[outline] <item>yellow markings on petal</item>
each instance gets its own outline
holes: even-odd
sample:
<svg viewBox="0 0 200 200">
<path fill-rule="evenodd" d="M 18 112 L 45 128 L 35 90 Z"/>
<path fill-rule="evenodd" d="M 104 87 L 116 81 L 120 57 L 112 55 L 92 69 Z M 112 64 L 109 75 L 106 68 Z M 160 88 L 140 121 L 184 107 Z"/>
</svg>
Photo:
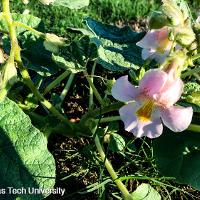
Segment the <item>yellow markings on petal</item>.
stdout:
<svg viewBox="0 0 200 200">
<path fill-rule="evenodd" d="M 150 100 L 146 100 L 148 101 L 145 101 L 143 105 L 137 110 L 136 114 L 139 120 L 144 122 L 148 122 L 151 121 L 151 117 L 154 106 L 154 102 Z"/>
</svg>

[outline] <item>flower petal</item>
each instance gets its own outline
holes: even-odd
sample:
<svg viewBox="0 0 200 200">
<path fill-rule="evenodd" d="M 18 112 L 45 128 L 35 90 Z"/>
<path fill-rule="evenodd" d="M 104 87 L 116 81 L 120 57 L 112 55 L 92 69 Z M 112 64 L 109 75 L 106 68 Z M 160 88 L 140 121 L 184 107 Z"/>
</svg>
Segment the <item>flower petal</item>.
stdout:
<svg viewBox="0 0 200 200">
<path fill-rule="evenodd" d="M 152 55 L 156 52 L 154 50 L 148 49 L 142 49 L 142 59 L 145 60 L 152 57 Z"/>
<path fill-rule="evenodd" d="M 128 80 L 128 76 L 123 76 L 118 79 L 117 79 L 115 84 L 113 85 L 112 90 L 112 96 L 116 99 L 120 101 L 125 102 L 132 101 L 138 96 L 139 90 L 131 84 Z"/>
<path fill-rule="evenodd" d="M 149 138 L 154 138 L 158 137 L 162 134 L 163 130 L 163 126 L 160 118 L 160 115 L 156 110 L 153 114 L 152 118 L 152 122 L 147 125 L 143 128 L 145 135 Z"/>
<path fill-rule="evenodd" d="M 180 132 L 186 129 L 187 129 L 190 124 L 192 119 L 193 111 L 192 107 L 188 107 L 186 108 L 179 106 L 172 106 L 172 107 L 165 109 L 160 109 L 160 112 L 163 123 L 171 130 L 175 132 Z"/>
<path fill-rule="evenodd" d="M 167 73 L 164 72 L 164 71 L 157 69 L 153 69 L 155 70 L 150 70 L 146 72 L 144 76 L 141 80 L 139 84 L 139 91 L 144 94 L 151 97 L 156 93 L 158 93 L 163 87 L 168 78 Z"/>
<path fill-rule="evenodd" d="M 158 45 L 157 40 L 158 35 L 158 31 L 152 30 L 148 32 L 147 32 L 145 36 L 138 42 L 137 41 L 136 45 L 142 48 L 152 49 L 156 49 Z"/>
<path fill-rule="evenodd" d="M 139 138 L 140 137 L 146 136 L 150 138 L 155 138 L 161 135 L 163 130 L 163 127 L 161 122 L 160 117 L 157 112 L 152 115 L 152 121 L 147 122 L 139 121 L 136 115 L 137 110 L 140 108 L 141 104 L 138 102 L 134 103 L 130 103 L 124 106 L 119 110 L 120 116 L 125 126 L 125 130 L 134 134 L 134 136 Z"/>
<path fill-rule="evenodd" d="M 156 52 L 152 55 L 152 59 L 156 59 L 154 60 L 157 61 L 159 63 L 163 63 L 168 55 L 169 53 L 169 51 L 165 50 L 167 51 L 165 51 L 162 53 Z"/>
<path fill-rule="evenodd" d="M 179 78 L 176 79 L 176 80 L 168 84 L 168 80 L 166 83 L 164 87 L 157 96 L 157 101 L 163 105 L 167 106 L 165 107 L 169 107 L 171 106 L 179 100 L 183 91 L 183 87 L 184 85 L 181 79 Z"/>
<path fill-rule="evenodd" d="M 137 103 L 130 103 L 126 105 L 121 108 L 120 109 L 119 111 L 122 122 L 123 121 L 125 126 L 125 130 L 129 132 L 136 127 L 138 122 L 137 123 L 136 111 L 139 109 L 140 105 L 140 104 L 136 102 Z"/>
</svg>

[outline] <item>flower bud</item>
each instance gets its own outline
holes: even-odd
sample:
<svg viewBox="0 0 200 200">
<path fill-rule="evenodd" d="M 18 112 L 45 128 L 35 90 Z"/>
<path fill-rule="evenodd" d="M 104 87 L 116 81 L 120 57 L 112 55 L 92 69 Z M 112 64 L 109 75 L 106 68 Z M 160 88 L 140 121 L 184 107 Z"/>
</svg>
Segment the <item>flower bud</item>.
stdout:
<svg viewBox="0 0 200 200">
<path fill-rule="evenodd" d="M 45 36 L 45 40 L 43 44 L 44 44 L 45 49 L 53 53 L 56 53 L 56 55 L 59 51 L 59 47 L 65 46 L 65 39 L 54 34 L 50 34 L 48 32 Z"/>
<path fill-rule="evenodd" d="M 4 63 L 5 59 L 4 56 L 2 49 L 0 49 L 0 64 Z"/>
<path fill-rule="evenodd" d="M 29 0 L 22 0 L 22 1 L 24 4 L 28 4 L 29 2 Z"/>
<path fill-rule="evenodd" d="M 5 88 L 7 84 L 12 85 L 17 81 L 17 70 L 14 64 L 14 60 L 13 62 L 9 62 L 9 61 L 3 66 L 2 73 L 2 83 L 1 88 Z"/>
<path fill-rule="evenodd" d="M 154 11 L 151 16 L 149 20 L 149 25 L 150 29 L 159 29 L 165 26 L 170 26 L 170 24 L 167 18 L 167 16 L 163 15 L 162 12 L 158 11 Z"/>
<path fill-rule="evenodd" d="M 173 53 L 168 59 L 165 64 L 165 65 L 162 66 L 162 69 L 166 72 L 171 75 L 172 79 L 177 79 L 175 78 L 180 77 L 182 71 L 185 69 L 186 65 L 186 61 L 187 57 L 185 53 L 181 51 L 176 51 L 178 52 Z"/>
<path fill-rule="evenodd" d="M 183 13 L 182 12 L 178 6 L 172 1 L 168 0 L 163 0 L 163 5 L 161 6 L 161 10 L 164 15 L 165 15 L 168 20 L 168 23 L 172 26 L 174 26 L 183 25 L 185 20 L 184 17 Z"/>
<path fill-rule="evenodd" d="M 176 38 L 176 42 L 183 46 L 189 46 L 195 39 L 195 35 L 192 29 L 190 28 L 186 28 L 182 27 L 178 33 L 177 31 Z"/>
<path fill-rule="evenodd" d="M 48 5 L 54 2 L 56 0 L 39 0 L 42 4 L 47 5 Z"/>
</svg>

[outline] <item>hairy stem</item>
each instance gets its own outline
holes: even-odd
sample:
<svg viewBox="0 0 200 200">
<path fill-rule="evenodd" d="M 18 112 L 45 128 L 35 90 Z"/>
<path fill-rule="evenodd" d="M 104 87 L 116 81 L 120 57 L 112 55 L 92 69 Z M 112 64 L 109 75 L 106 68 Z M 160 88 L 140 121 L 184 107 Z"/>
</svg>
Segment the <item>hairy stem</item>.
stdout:
<svg viewBox="0 0 200 200">
<path fill-rule="evenodd" d="M 191 131 L 200 133 L 200 125 L 192 124 L 191 123 L 187 130 L 190 130 Z"/>
<path fill-rule="evenodd" d="M 75 75 L 74 73 L 71 73 L 65 87 L 64 88 L 60 96 L 61 102 L 60 104 L 62 104 L 71 86 L 74 79 Z"/>
<path fill-rule="evenodd" d="M 45 34 L 34 29 L 29 26 L 27 26 L 27 25 L 20 22 L 15 22 L 17 21 L 13 22 L 13 25 L 16 26 L 21 27 L 29 31 L 30 31 L 34 34 L 40 37 L 45 38 Z"/>
<path fill-rule="evenodd" d="M 10 9 L 9 0 L 2 0 L 3 13 L 9 30 L 9 34 L 11 42 L 11 46 L 10 57 L 13 57 L 14 55 L 14 58 L 18 65 L 18 67 L 22 76 L 24 80 L 24 81 L 36 97 L 40 103 L 48 109 L 50 110 L 50 112 L 58 118 L 66 123 L 71 127 L 73 127 L 72 126 L 68 119 L 59 112 L 51 103 L 44 98 L 42 94 L 40 94 L 40 93 L 34 85 L 29 75 L 28 71 L 24 66 L 22 62 L 20 52 L 20 48 L 18 44 L 17 36 L 15 28 L 10 11 Z"/>
<path fill-rule="evenodd" d="M 90 89 L 89 104 L 89 109 L 91 110 L 92 109 L 94 105 L 93 96 L 93 90 L 91 86 L 90 85 Z M 95 61 L 92 68 L 91 75 L 91 80 L 93 84 L 93 78 L 96 67 L 97 62 Z"/>
<path fill-rule="evenodd" d="M 102 123 L 110 122 L 117 121 L 121 120 L 120 116 L 113 116 L 109 117 L 101 118 L 99 122 L 99 119 L 97 119 L 97 122 Z"/>
<path fill-rule="evenodd" d="M 126 187 L 122 182 L 119 178 L 118 180 L 118 176 L 114 170 L 110 162 L 106 157 L 100 142 L 98 137 L 96 134 L 95 139 L 95 144 L 100 155 L 102 162 L 104 162 L 104 164 L 109 173 L 113 180 L 115 182 L 122 194 L 124 199 L 127 200 L 131 200 L 132 198 L 130 194 L 129 193 L 129 192 Z"/>
<path fill-rule="evenodd" d="M 59 76 L 45 88 L 44 93 L 44 95 L 51 91 L 54 87 L 55 87 L 63 80 L 71 73 L 68 71 L 66 71 L 64 72 Z"/>
<path fill-rule="evenodd" d="M 125 104 L 121 102 L 116 102 L 118 103 L 109 104 L 111 105 L 100 108 L 95 109 L 90 111 L 83 116 L 82 119 L 84 121 L 90 118 L 95 118 L 103 114 L 108 113 L 113 111 L 118 110 Z"/>
<path fill-rule="evenodd" d="M 84 74 L 89 84 L 93 91 L 96 98 L 100 104 L 100 105 L 104 105 L 104 102 L 98 91 L 93 83 L 93 82 L 91 78 L 86 71 L 85 73 L 84 71 Z"/>
</svg>

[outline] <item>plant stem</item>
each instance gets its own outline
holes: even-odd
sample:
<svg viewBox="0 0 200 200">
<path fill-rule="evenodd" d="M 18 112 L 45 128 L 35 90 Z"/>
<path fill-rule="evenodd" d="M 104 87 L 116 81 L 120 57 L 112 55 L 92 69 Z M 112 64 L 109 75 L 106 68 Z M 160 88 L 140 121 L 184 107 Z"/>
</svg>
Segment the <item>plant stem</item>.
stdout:
<svg viewBox="0 0 200 200">
<path fill-rule="evenodd" d="M 61 98 L 60 106 L 62 104 L 70 88 L 75 76 L 75 73 L 71 73 L 65 87 L 64 88 L 60 96 L 60 100 Z"/>
<path fill-rule="evenodd" d="M 44 93 L 44 95 L 51 91 L 54 87 L 55 87 L 63 80 L 71 73 L 68 71 L 66 71 L 64 72 L 59 76 L 45 88 Z"/>
<path fill-rule="evenodd" d="M 99 119 L 97 119 L 97 122 L 102 123 L 110 122 L 114 121 L 118 121 L 121 120 L 120 116 L 113 116 L 109 117 L 101 118 L 99 122 Z"/>
<path fill-rule="evenodd" d="M 93 90 L 91 86 L 90 87 L 89 94 L 90 92 L 89 101 L 89 109 L 90 111 L 93 107 L 94 102 L 93 101 Z M 93 84 L 93 78 L 96 66 L 97 62 L 95 61 L 92 68 L 91 75 L 91 80 Z"/>
<path fill-rule="evenodd" d="M 45 38 L 45 34 L 34 29 L 29 26 L 27 26 L 27 25 L 20 22 L 18 22 L 14 21 L 13 24 L 14 26 L 18 26 L 30 31 L 34 34 L 39 36 L 40 37 Z"/>
<path fill-rule="evenodd" d="M 104 102 L 98 91 L 93 83 L 92 78 L 91 80 L 91 76 L 90 78 L 87 72 L 84 72 L 84 74 L 89 84 L 93 91 L 96 98 L 100 104 L 100 105 L 104 105 Z"/>
<path fill-rule="evenodd" d="M 116 102 L 118 103 L 109 104 L 111 105 L 100 108 L 95 109 L 88 112 L 82 117 L 81 121 L 84 121 L 90 118 L 95 118 L 99 116 L 100 115 L 110 112 L 117 110 L 118 110 L 125 104 L 121 102 Z"/>
<path fill-rule="evenodd" d="M 24 81 L 31 90 L 41 104 L 51 111 L 50 112 L 54 115 L 59 119 L 66 123 L 71 127 L 72 127 L 72 125 L 66 117 L 61 114 L 60 113 L 54 106 L 43 97 L 34 85 L 31 79 L 27 70 L 24 66 L 22 62 L 20 52 L 20 48 L 18 44 L 17 36 L 16 32 L 15 27 L 13 24 L 12 16 L 11 16 L 9 4 L 9 0 L 2 0 L 3 13 L 4 13 L 5 18 L 9 31 L 10 38 L 11 42 L 11 46 L 10 57 L 13 57 L 14 55 L 15 60 L 17 63 L 21 74 L 24 80 Z"/>
<path fill-rule="evenodd" d="M 112 166 L 110 162 L 106 157 L 102 147 L 99 140 L 98 136 L 96 134 L 95 139 L 95 144 L 100 155 L 102 162 L 104 162 L 104 164 L 109 173 L 113 180 L 115 182 L 122 194 L 124 199 L 127 200 L 133 199 L 132 198 L 127 189 L 120 179 L 118 179 L 118 177 Z"/>
<path fill-rule="evenodd" d="M 191 69 L 188 71 L 184 72 L 181 76 L 181 78 L 186 78 L 184 77 L 190 76 L 196 73 L 200 72 L 200 68 L 199 67 L 197 68 Z"/>
<path fill-rule="evenodd" d="M 191 57 L 191 58 L 193 61 L 199 58 L 200 58 L 200 53 L 198 54 L 197 54 Z"/>
<path fill-rule="evenodd" d="M 191 131 L 200 133 L 200 125 L 192 124 L 191 123 L 187 130 L 190 130 Z"/>
</svg>

